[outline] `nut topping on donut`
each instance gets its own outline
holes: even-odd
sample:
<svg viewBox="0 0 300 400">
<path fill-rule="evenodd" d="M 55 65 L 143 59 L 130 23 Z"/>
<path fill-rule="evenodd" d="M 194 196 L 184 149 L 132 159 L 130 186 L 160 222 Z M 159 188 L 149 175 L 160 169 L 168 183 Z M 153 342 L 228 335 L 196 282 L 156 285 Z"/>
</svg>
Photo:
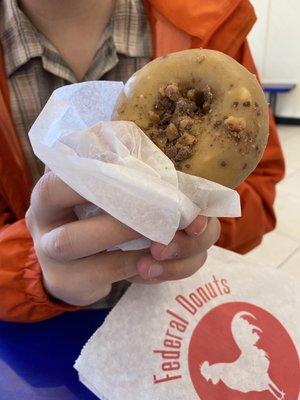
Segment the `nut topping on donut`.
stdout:
<svg viewBox="0 0 300 400">
<path fill-rule="evenodd" d="M 187 91 L 187 96 L 189 100 L 196 102 L 198 99 L 198 91 L 195 89 L 191 89 Z"/>
<path fill-rule="evenodd" d="M 151 121 L 151 122 L 155 124 L 159 122 L 159 118 L 160 119 L 158 114 L 157 113 L 153 111 L 149 111 L 149 117 Z"/>
<path fill-rule="evenodd" d="M 246 128 L 246 123 L 244 119 L 245 118 L 240 118 L 232 116 L 229 116 L 224 122 L 224 123 L 231 132 L 240 132 Z"/>
<path fill-rule="evenodd" d="M 169 141 L 172 141 L 180 137 L 180 134 L 176 126 L 176 125 L 171 122 L 167 127 L 165 130 L 166 136 Z"/>
<path fill-rule="evenodd" d="M 239 96 L 242 102 L 249 102 L 251 105 L 251 95 L 249 91 L 249 90 L 244 87 L 242 87 L 239 92 Z"/>
<path fill-rule="evenodd" d="M 193 115 L 197 110 L 197 106 L 195 102 L 190 100 L 186 98 L 180 97 L 176 103 L 176 107 L 175 111 L 180 115 L 188 115 L 193 116 Z"/>
<path fill-rule="evenodd" d="M 166 156 L 173 160 L 176 156 L 178 152 L 178 148 L 177 150 L 176 146 L 172 145 L 168 145 L 165 150 L 165 152 Z"/>
<path fill-rule="evenodd" d="M 213 103 L 213 94 L 211 89 L 207 84 L 201 92 L 193 88 L 181 88 L 175 83 L 169 83 L 160 88 L 157 100 L 154 106 L 154 110 L 149 111 L 149 118 L 151 122 L 151 126 L 145 131 L 151 139 L 173 162 L 176 166 L 180 168 L 180 162 L 185 161 L 193 154 L 193 149 L 196 142 L 196 138 L 190 131 L 195 119 L 201 119 L 202 116 L 210 112 L 212 101 Z"/>
<path fill-rule="evenodd" d="M 205 59 L 205 55 L 200 55 L 202 56 L 198 56 L 196 60 L 197 60 L 198 63 L 202 63 Z"/>
<path fill-rule="evenodd" d="M 184 131 L 191 128 L 191 127 L 193 123 L 193 119 L 191 117 L 187 116 L 183 117 L 184 118 L 179 119 L 179 129 L 180 131 Z"/>
<path fill-rule="evenodd" d="M 182 145 L 180 144 L 184 145 L 191 146 L 196 142 L 196 137 L 191 134 L 186 132 L 178 139 L 177 144 Z"/>
<path fill-rule="evenodd" d="M 207 85 L 204 89 L 202 93 L 204 99 L 202 107 L 203 108 L 203 112 L 206 113 L 210 112 L 211 108 L 211 106 L 213 99 L 213 95 L 210 87 Z"/>
<path fill-rule="evenodd" d="M 188 147 L 190 146 L 184 146 L 180 148 L 176 156 L 175 157 L 175 161 L 181 162 L 182 161 L 186 160 L 190 157 L 192 153 L 190 148 Z"/>
<path fill-rule="evenodd" d="M 170 100 L 175 101 L 177 101 L 179 97 L 179 90 L 177 85 L 175 84 L 169 84 L 164 90 L 163 87 L 161 92 L 163 96 L 167 96 Z"/>
</svg>

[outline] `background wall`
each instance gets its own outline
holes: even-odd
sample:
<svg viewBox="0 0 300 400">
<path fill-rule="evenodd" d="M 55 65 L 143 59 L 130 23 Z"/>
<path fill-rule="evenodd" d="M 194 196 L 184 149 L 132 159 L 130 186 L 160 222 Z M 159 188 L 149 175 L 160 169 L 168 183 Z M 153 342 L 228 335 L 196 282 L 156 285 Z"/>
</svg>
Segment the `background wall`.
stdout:
<svg viewBox="0 0 300 400">
<path fill-rule="evenodd" d="M 287 82 L 297 83 L 299 85 L 291 93 L 279 95 L 277 113 L 279 116 L 300 117 L 300 18 L 300 0 L 251 0 L 256 12 L 258 19 L 249 37 L 249 41 L 252 49 L 253 54 L 263 82 L 278 82 L 282 83 Z"/>
</svg>

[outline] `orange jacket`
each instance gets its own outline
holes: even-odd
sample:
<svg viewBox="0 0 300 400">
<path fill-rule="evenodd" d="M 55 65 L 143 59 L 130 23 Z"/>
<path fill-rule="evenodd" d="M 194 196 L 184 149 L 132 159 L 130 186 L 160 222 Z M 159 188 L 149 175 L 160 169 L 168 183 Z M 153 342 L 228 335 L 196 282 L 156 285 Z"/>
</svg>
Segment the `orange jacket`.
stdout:
<svg viewBox="0 0 300 400">
<path fill-rule="evenodd" d="M 33 247 L 33 243 L 24 221 L 24 215 L 26 211 L 32 186 L 30 175 L 11 116 L 7 83 L 3 65 L 3 59 L 0 54 L 0 319 L 25 322 L 42 320 L 66 311 L 76 310 L 78 308 L 54 301 L 48 297 L 43 288 L 41 270 Z M 154 57 L 170 52 L 195 47 L 203 47 L 220 50 L 236 59 L 255 74 L 256 70 L 245 38 L 255 21 L 255 15 L 248 0 L 172 0 L 172 7 L 165 0 L 149 0 L 144 2 L 152 29 Z M 222 233 L 218 245 L 242 253 L 247 251 L 259 244 L 264 234 L 274 228 L 275 224 L 273 205 L 276 183 L 283 177 L 284 169 L 283 158 L 273 118 L 270 118 L 270 133 L 268 145 L 260 164 L 247 180 L 239 186 L 238 190 L 241 196 L 242 208 L 242 218 L 222 218 Z"/>
</svg>

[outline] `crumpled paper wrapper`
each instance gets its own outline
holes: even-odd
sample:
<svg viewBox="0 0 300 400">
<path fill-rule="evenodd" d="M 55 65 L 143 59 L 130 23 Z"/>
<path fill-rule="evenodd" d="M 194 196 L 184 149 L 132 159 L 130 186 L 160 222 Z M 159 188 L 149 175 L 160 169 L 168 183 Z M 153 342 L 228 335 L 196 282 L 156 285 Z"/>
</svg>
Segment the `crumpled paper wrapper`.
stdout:
<svg viewBox="0 0 300 400">
<path fill-rule="evenodd" d="M 299 395 L 300 375 L 299 359 L 300 339 L 300 283 L 282 271 L 257 265 L 249 259 L 223 249 L 214 247 L 210 251 L 206 264 L 194 275 L 187 279 L 155 285 L 145 285 L 133 284 L 84 347 L 75 364 L 80 380 L 102 400 L 183 400 L 224 400 L 228 399 L 283 400 L 297 400 Z"/>
<path fill-rule="evenodd" d="M 207 180 L 176 171 L 172 163 L 133 122 L 110 121 L 112 112 L 123 86 L 122 82 L 96 81 L 65 86 L 54 91 L 41 113 L 30 130 L 29 136 L 35 154 L 58 176 L 73 189 L 91 203 L 75 208 L 79 218 L 85 218 L 105 211 L 138 232 L 147 239 L 136 240 L 119 247 L 125 250 L 147 247 L 150 239 L 167 245 L 172 239 L 176 230 L 186 228 L 198 214 L 219 217 L 233 217 L 240 216 L 240 204 L 237 192 Z"/>
</svg>

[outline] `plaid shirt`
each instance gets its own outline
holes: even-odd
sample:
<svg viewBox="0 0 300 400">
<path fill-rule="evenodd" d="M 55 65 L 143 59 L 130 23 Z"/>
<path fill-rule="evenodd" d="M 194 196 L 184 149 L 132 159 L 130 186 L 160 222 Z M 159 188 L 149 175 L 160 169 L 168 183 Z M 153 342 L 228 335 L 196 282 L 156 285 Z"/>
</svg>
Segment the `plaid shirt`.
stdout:
<svg viewBox="0 0 300 400">
<path fill-rule="evenodd" d="M 39 32 L 35 28 L 23 12 L 18 8 L 17 0 L 0 0 L 0 41 L 3 48 L 5 64 L 8 80 L 12 113 L 16 128 L 21 140 L 22 147 L 31 171 L 33 180 L 37 181 L 43 173 L 45 167 L 34 155 L 28 137 L 29 130 L 53 91 L 57 88 L 68 84 L 77 82 L 75 75 L 52 44 Z M 117 0 L 114 13 L 99 42 L 96 54 L 83 80 L 117 80 L 125 82 L 135 71 L 150 61 L 152 54 L 150 29 L 141 0 Z M 105 308 L 113 306 L 119 299 L 129 285 L 126 281 L 115 283 L 110 294 L 90 308 Z"/>
<path fill-rule="evenodd" d="M 20 136 L 21 142 L 34 182 L 38 180 L 43 173 L 44 166 L 34 155 L 28 137 L 28 132 L 53 91 L 59 87 L 72 83 L 78 82 L 73 72 L 63 59 L 55 48 L 32 24 L 26 16 L 18 7 L 16 0 L 0 0 L 0 41 L 3 48 L 5 64 L 8 80 L 12 113 L 16 128 Z M 101 38 L 93 61 L 82 81 L 97 80 L 117 80 L 125 82 L 137 70 L 149 62 L 152 55 L 150 27 L 141 1 L 137 0 L 117 0 L 114 13 Z"/>
</svg>

